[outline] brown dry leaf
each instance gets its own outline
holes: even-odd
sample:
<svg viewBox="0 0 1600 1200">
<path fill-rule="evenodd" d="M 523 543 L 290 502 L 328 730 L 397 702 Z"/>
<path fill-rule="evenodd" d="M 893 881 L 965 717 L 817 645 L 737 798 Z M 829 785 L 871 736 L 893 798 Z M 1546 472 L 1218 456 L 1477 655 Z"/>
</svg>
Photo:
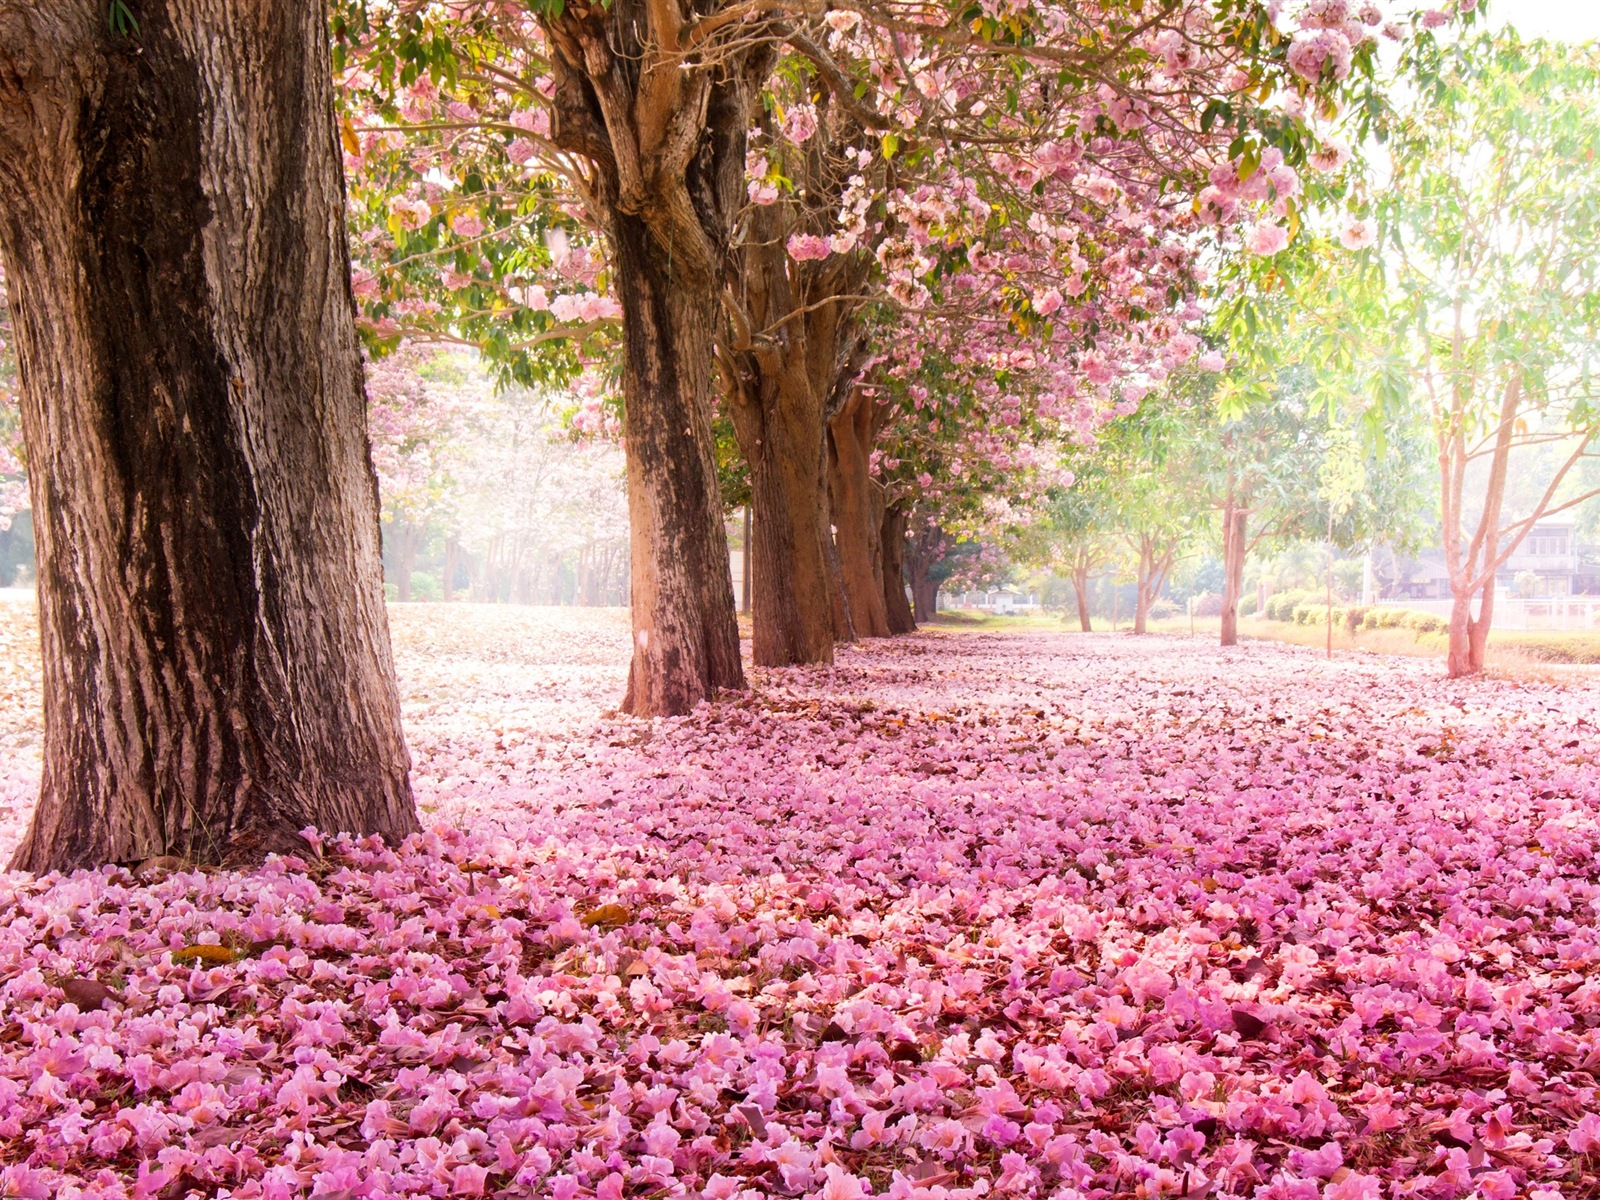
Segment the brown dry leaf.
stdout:
<svg viewBox="0 0 1600 1200">
<path fill-rule="evenodd" d="M 910 1165 L 903 1173 L 909 1179 L 917 1183 L 920 1187 L 927 1188 L 944 1185 L 955 1180 L 956 1175 L 937 1163 L 930 1161 L 920 1161 Z"/>
<path fill-rule="evenodd" d="M 751 1104 L 746 1104 L 735 1107 L 734 1112 L 750 1129 L 757 1140 L 765 1140 L 768 1132 L 763 1112 L 758 1106 Z"/>
<path fill-rule="evenodd" d="M 81 1011 L 88 1012 L 100 1009 L 107 1000 L 120 1001 L 120 997 L 111 989 L 97 980 L 88 978 L 74 977 L 61 982 L 60 988 L 66 1000 L 76 1005 Z"/>
<path fill-rule="evenodd" d="M 1249 1040 L 1259 1037 L 1266 1028 L 1266 1022 L 1254 1015 L 1241 1009 L 1235 1009 L 1232 1013 L 1232 1020 L 1235 1028 L 1242 1038 Z"/>
<path fill-rule="evenodd" d="M 609 903 L 600 906 L 583 915 L 581 921 L 587 927 L 593 928 L 597 926 L 610 929 L 617 928 L 628 923 L 631 918 L 631 913 L 627 907 L 618 903 Z"/>
<path fill-rule="evenodd" d="M 234 950 L 226 946 L 203 944 L 192 944 L 172 952 L 172 961 L 176 965 L 185 963 L 223 965 L 230 964 L 236 961 L 238 957 Z"/>
<path fill-rule="evenodd" d="M 153 879 L 188 869 L 192 865 L 181 858 L 170 855 L 160 855 L 141 861 L 134 869 L 134 876 L 142 882 L 149 882 Z"/>
</svg>

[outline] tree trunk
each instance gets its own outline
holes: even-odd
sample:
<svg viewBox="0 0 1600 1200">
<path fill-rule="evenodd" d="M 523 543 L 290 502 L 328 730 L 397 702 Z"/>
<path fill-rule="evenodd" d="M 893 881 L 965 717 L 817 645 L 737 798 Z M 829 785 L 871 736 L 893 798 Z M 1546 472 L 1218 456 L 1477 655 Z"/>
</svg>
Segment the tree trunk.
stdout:
<svg viewBox="0 0 1600 1200">
<path fill-rule="evenodd" d="M 443 576 L 441 584 L 441 595 L 444 602 L 452 602 L 454 598 L 454 579 L 459 560 L 459 541 L 454 535 L 446 537 L 445 545 Z"/>
<path fill-rule="evenodd" d="M 38 553 L 45 717 L 41 800 L 12 866 L 38 872 L 169 854 L 204 862 L 244 861 L 272 851 L 305 852 L 304 826 L 399 838 L 417 829 L 384 610 L 376 490 L 367 444 L 361 360 L 354 325 L 323 5 L 271 0 L 136 4 L 139 29 L 129 37 L 110 30 L 102 0 L 0 0 L 0 239 L 14 316 Z"/>
<path fill-rule="evenodd" d="M 681 714 L 720 689 L 744 687 L 727 543 L 715 466 L 711 413 L 713 340 L 721 317 L 719 297 L 735 218 L 747 201 L 744 166 L 752 100 L 771 65 L 772 49 L 757 43 L 704 59 L 685 52 L 692 13 L 681 6 L 616 0 L 607 5 L 546 5 L 538 16 L 549 42 L 553 142 L 588 161 L 590 215 L 606 229 L 612 252 L 613 285 L 622 308 L 624 425 L 630 521 L 633 656 L 623 709 L 638 715 Z"/>
<path fill-rule="evenodd" d="M 683 714 L 720 689 L 744 688 L 727 544 L 715 466 L 710 405 L 713 325 L 719 314 L 716 294 L 707 286 L 696 287 L 677 272 L 671 246 L 662 245 L 639 217 L 614 211 L 610 231 L 616 283 L 624 316 L 624 425 L 631 534 L 633 657 L 623 709 L 637 715 Z M 758 553 L 754 567 L 758 585 L 764 568 Z"/>
<path fill-rule="evenodd" d="M 743 529 L 741 595 L 740 611 L 750 613 L 752 605 L 752 513 L 750 504 L 746 504 L 743 509 Z"/>
<path fill-rule="evenodd" d="M 409 603 L 412 598 L 412 579 L 420 534 L 418 527 L 412 521 L 397 519 L 390 525 L 394 542 L 392 557 L 394 563 L 397 600 L 402 603 Z"/>
<path fill-rule="evenodd" d="M 828 423 L 829 489 L 836 546 L 839 554 L 842 582 L 858 637 L 885 637 L 890 633 L 881 568 L 882 487 L 870 475 L 870 458 L 876 434 L 877 415 L 875 402 L 867 390 L 857 387 Z"/>
<path fill-rule="evenodd" d="M 1224 586 L 1222 600 L 1220 645 L 1235 646 L 1238 640 L 1238 615 L 1242 594 L 1242 583 L 1247 551 L 1247 511 L 1236 506 L 1230 496 L 1224 511 Z"/>
<path fill-rule="evenodd" d="M 777 666 L 833 662 L 834 615 L 825 542 L 828 533 L 823 452 L 823 400 L 806 364 L 804 331 L 796 329 L 786 345 L 724 359 L 733 427 L 750 471 L 752 522 L 752 657 L 756 664 Z"/>
<path fill-rule="evenodd" d="M 892 636 L 914 632 L 916 628 L 913 611 L 906 594 L 904 563 L 908 514 L 905 503 L 898 501 L 886 507 L 881 526 L 880 543 L 882 559 L 881 573 L 884 583 L 885 606 L 889 629 Z"/>
<path fill-rule="evenodd" d="M 1448 632 L 1447 674 L 1451 679 L 1481 675 L 1485 665 L 1487 640 L 1492 622 L 1494 583 L 1492 576 L 1490 581 L 1476 592 L 1468 590 L 1453 590 L 1451 616 Z M 1470 612 L 1475 594 L 1479 600 L 1479 616 L 1474 620 Z"/>
<path fill-rule="evenodd" d="M 1081 632 L 1092 633 L 1092 621 L 1090 609 L 1089 582 L 1089 566 L 1083 565 L 1072 572 L 1071 579 L 1076 601 Z"/>
<path fill-rule="evenodd" d="M 829 591 L 832 609 L 834 638 L 835 642 L 855 642 L 858 637 L 843 579 L 842 564 L 835 539 L 830 535 L 825 542 L 824 549 L 828 559 Z"/>
</svg>

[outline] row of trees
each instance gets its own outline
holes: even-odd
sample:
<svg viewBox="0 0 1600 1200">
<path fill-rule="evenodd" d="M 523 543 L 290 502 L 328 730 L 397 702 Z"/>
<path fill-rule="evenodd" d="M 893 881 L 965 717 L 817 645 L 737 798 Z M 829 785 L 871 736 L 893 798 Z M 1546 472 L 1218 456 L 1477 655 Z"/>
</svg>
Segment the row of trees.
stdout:
<svg viewBox="0 0 1600 1200">
<path fill-rule="evenodd" d="M 757 650 L 762 662 L 826 659 L 831 638 L 874 629 L 877 479 L 914 455 L 883 454 L 887 416 L 913 411 L 908 441 L 962 479 L 973 458 L 1054 428 L 1086 436 L 1104 412 L 1155 387 L 1192 352 L 1200 234 L 1210 225 L 1270 253 L 1297 225 L 1302 167 L 1324 158 L 1310 117 L 1368 84 L 1379 35 L 1430 37 L 1447 15 L 1430 10 L 1386 31 L 1378 7 L 1317 0 L 1280 28 L 1278 6 L 1250 0 L 1113 0 L 960 5 L 749 0 L 467 0 L 446 6 L 340 4 L 330 32 L 323 5 L 276 0 L 76 0 L 0 0 L 0 238 L 21 383 L 20 407 L 38 552 L 46 704 L 42 798 L 15 865 L 35 870 L 169 854 L 215 862 L 301 847 L 305 825 L 398 837 L 416 828 L 381 593 L 377 514 L 354 300 L 377 351 L 407 332 L 477 344 L 523 383 L 608 372 L 620 400 L 627 468 L 635 649 L 625 706 L 636 714 L 679 713 L 721 688 L 743 686 L 722 522 L 712 401 L 720 378 L 759 512 Z M 964 405 L 969 451 L 940 405 Z"/>
<path fill-rule="evenodd" d="M 1199 525 L 1216 526 L 1225 570 L 1222 641 L 1233 641 L 1245 556 L 1265 541 L 1318 536 L 1338 541 L 1417 537 L 1441 546 L 1452 589 L 1448 673 L 1457 677 L 1482 671 L 1498 572 L 1536 523 L 1599 497 L 1600 384 L 1595 373 L 1600 321 L 1600 57 L 1595 48 L 1524 44 L 1509 31 L 1409 46 L 1398 69 L 1407 83 L 1373 125 L 1373 140 L 1328 198 L 1337 204 L 1331 225 L 1277 255 L 1229 259 L 1218 283 L 1213 333 L 1233 359 L 1215 386 L 1179 388 L 1157 405 L 1112 425 L 1046 523 L 1018 542 L 1022 558 L 1064 567 L 1083 581 L 1113 529 L 1137 544 L 1142 617 L 1177 545 Z M 1416 534 L 1418 518 L 1432 524 L 1431 535 Z"/>
<path fill-rule="evenodd" d="M 1058 493 L 1028 524 L 1010 530 L 1003 542 L 1009 561 L 1067 578 L 1073 587 L 1081 628 L 1089 630 L 1092 581 L 1105 571 L 1124 571 L 1135 580 L 1134 632 L 1144 633 L 1150 612 L 1179 562 L 1197 553 L 1221 559 L 1221 642 L 1236 645 L 1247 561 L 1259 553 L 1315 542 L 1343 551 L 1379 545 L 1409 547 L 1429 538 L 1427 445 L 1417 433 L 1398 430 L 1380 448 L 1364 445 L 1348 431 L 1329 427 L 1310 371 L 1287 369 L 1269 402 L 1238 406 L 1226 380 L 1205 382 L 1181 402 L 1149 400 L 1136 412 L 1105 427 L 1094 455 L 1083 455 L 1074 485 Z"/>
</svg>

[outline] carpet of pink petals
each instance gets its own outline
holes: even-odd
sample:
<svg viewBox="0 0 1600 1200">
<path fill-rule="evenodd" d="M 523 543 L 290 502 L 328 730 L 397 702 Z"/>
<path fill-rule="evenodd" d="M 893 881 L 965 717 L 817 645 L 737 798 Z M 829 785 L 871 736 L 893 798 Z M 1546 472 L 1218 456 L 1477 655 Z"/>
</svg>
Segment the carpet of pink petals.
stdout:
<svg viewBox="0 0 1600 1200">
<path fill-rule="evenodd" d="M 250 873 L 107 870 L 61 878 L 0 877 L 0 1196 L 351 1197 L 400 1195 L 819 1200 L 1236 1196 L 1301 1200 L 1600 1196 L 1600 713 L 1584 685 L 1443 682 L 1433 661 L 1341 658 L 1254 644 L 1229 653 L 1189 640 L 941 632 L 845 649 L 834 669 L 759 673 L 751 697 L 654 724 L 614 716 L 629 639 L 621 614 L 459 607 L 397 609 L 394 632 L 426 833 L 396 850 L 340 839 Z M 0 628 L 0 853 L 16 842 L 37 771 L 38 689 L 25 660 L 31 611 L 12 603 Z"/>
</svg>

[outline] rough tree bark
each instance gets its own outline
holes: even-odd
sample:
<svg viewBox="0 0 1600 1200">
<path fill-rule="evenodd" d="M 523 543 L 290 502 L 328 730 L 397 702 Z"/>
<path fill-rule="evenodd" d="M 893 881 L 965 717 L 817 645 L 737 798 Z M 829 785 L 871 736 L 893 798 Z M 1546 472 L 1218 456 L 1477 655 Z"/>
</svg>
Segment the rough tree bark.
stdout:
<svg viewBox="0 0 1600 1200">
<path fill-rule="evenodd" d="M 718 349 L 718 360 L 736 437 L 750 470 L 754 522 L 753 659 L 759 665 L 832 663 L 835 619 L 828 557 L 829 517 L 826 487 L 825 414 L 827 387 L 838 368 L 840 304 L 822 301 L 840 293 L 853 269 L 844 255 L 817 265 L 792 263 L 786 254 L 776 209 L 759 206 L 750 216 L 736 276 L 726 295 L 731 335 Z"/>
<path fill-rule="evenodd" d="M 881 418 L 878 405 L 867 388 L 853 387 L 828 424 L 828 487 L 843 590 L 858 637 L 887 637 L 890 632 L 881 570 L 882 486 L 870 474 L 870 458 Z"/>
<path fill-rule="evenodd" d="M 908 507 L 903 501 L 897 501 L 886 506 L 882 520 L 880 538 L 881 567 L 887 622 L 891 635 L 900 635 L 914 632 L 916 628 L 913 611 L 906 595 L 905 580 L 905 555 Z"/>
<path fill-rule="evenodd" d="M 45 721 L 41 801 L 12 865 L 35 872 L 169 854 L 204 862 L 243 861 L 271 851 L 304 851 L 303 826 L 400 837 L 416 828 L 383 603 L 376 488 L 367 445 L 361 360 L 354 327 L 324 7 L 287 0 L 148 0 L 137 5 L 138 31 L 110 31 L 104 0 L 0 0 L 0 241 L 13 309 L 38 553 Z"/>
<path fill-rule="evenodd" d="M 589 161 L 587 203 L 609 236 L 616 289 L 623 312 L 623 393 L 631 540 L 631 593 L 634 651 L 623 709 L 639 715 L 682 714 L 720 689 L 744 687 L 725 529 L 715 467 L 711 414 L 713 338 L 721 317 L 719 287 L 725 271 L 732 221 L 745 200 L 744 157 L 751 102 L 769 52 L 731 51 L 708 63 L 701 55 L 723 24 L 716 15 L 644 0 L 617 0 L 605 6 L 577 0 L 540 17 L 550 40 L 554 93 L 551 135 L 559 146 Z"/>
</svg>

